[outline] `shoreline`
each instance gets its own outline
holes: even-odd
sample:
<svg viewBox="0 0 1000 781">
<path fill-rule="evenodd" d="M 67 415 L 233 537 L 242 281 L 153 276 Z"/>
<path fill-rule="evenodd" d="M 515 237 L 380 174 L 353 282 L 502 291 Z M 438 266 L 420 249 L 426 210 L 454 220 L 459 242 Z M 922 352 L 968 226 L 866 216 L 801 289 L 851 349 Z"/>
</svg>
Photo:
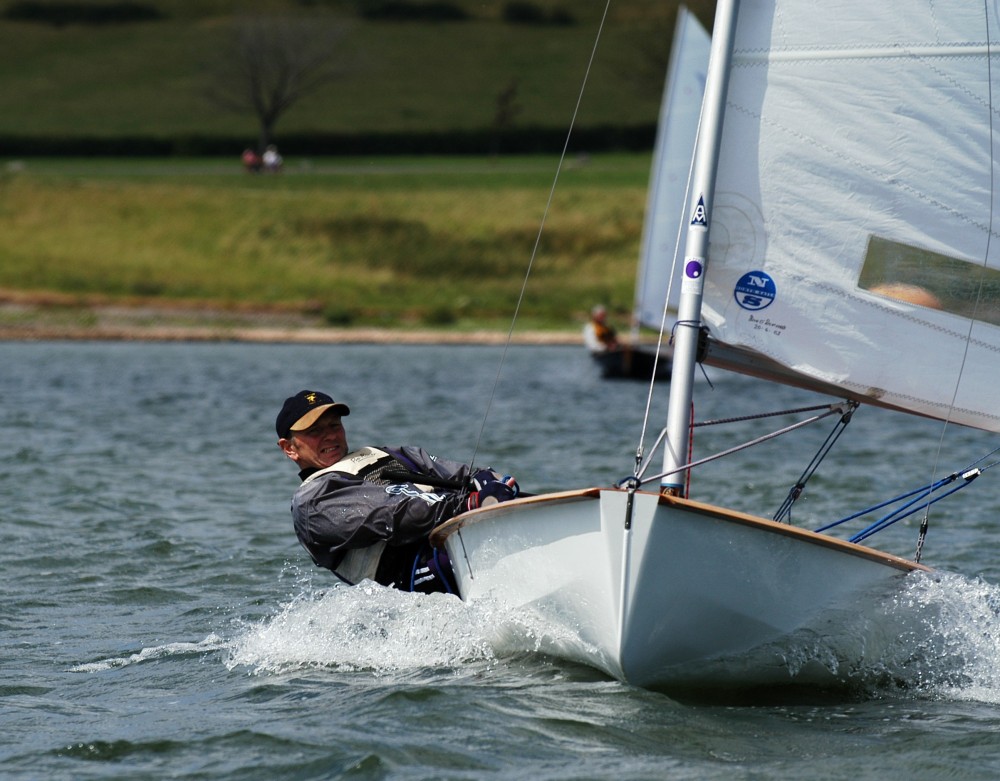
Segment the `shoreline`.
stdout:
<svg viewBox="0 0 1000 781">
<path fill-rule="evenodd" d="M 507 343 L 518 345 L 583 345 L 579 335 L 561 332 L 532 331 L 508 333 L 495 331 L 446 332 L 442 331 L 364 328 L 299 328 L 243 327 L 223 328 L 207 326 L 141 326 L 103 327 L 38 325 L 34 326 L 0 326 L 0 341 L 108 341 L 199 342 L 291 343 L 302 344 L 441 344 L 500 345 Z"/>
<path fill-rule="evenodd" d="M 77 297 L 59 293 L 27 293 L 0 289 L 0 341 L 90 340 L 95 341 L 219 342 L 347 344 L 461 344 L 500 345 L 504 344 L 563 345 L 584 344 L 578 329 L 531 330 L 475 328 L 465 330 L 458 328 L 347 326 L 326 325 L 317 316 L 277 307 L 215 306 L 189 301 L 112 300 L 97 296 Z"/>
</svg>

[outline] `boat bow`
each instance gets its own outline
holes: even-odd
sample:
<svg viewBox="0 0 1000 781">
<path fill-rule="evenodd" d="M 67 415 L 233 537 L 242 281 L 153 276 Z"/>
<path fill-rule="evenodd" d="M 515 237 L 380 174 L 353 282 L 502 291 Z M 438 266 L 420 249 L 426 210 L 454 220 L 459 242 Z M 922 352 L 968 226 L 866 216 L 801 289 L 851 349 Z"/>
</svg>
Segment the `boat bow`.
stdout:
<svg viewBox="0 0 1000 781">
<path fill-rule="evenodd" d="M 593 488 L 532 497 L 462 514 L 436 529 L 433 541 L 448 548 L 463 599 L 489 599 L 522 617 L 533 616 L 531 636 L 520 637 L 526 651 L 535 648 L 597 667 L 615 678 L 648 688 L 844 682 L 846 671 L 859 669 L 878 655 L 893 635 L 860 605 L 879 605 L 878 595 L 889 596 L 905 574 L 927 568 L 879 551 L 787 525 L 693 501 L 641 491 Z M 787 663 L 796 639 L 808 640 L 807 660 L 798 668 Z"/>
</svg>

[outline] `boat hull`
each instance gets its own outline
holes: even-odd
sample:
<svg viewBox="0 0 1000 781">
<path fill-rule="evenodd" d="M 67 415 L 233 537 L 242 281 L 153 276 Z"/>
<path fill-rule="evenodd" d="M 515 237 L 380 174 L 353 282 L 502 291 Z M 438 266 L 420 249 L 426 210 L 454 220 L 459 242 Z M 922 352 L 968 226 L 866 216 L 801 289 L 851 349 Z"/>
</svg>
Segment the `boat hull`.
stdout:
<svg viewBox="0 0 1000 781">
<path fill-rule="evenodd" d="M 524 499 L 457 517 L 437 531 L 435 539 L 448 547 L 463 600 L 492 599 L 534 619 L 530 644 L 538 650 L 595 667 L 616 678 L 644 688 L 752 687 L 782 684 L 840 685 L 872 663 L 902 629 L 883 606 L 901 588 L 907 573 L 925 568 L 877 551 L 784 525 L 692 502 L 641 492 L 593 489 Z"/>
<path fill-rule="evenodd" d="M 639 379 L 648 381 L 652 377 L 668 381 L 671 373 L 671 356 L 662 352 L 657 360 L 656 350 L 635 345 L 627 345 L 618 349 L 591 353 L 594 360 L 600 368 L 602 379 Z"/>
</svg>

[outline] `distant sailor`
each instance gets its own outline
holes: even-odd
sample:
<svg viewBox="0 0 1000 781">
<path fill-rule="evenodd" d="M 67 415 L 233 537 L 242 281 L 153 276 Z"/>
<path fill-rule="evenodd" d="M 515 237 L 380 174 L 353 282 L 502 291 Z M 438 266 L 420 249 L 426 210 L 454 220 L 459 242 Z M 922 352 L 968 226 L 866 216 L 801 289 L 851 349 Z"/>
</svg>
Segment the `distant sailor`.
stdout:
<svg viewBox="0 0 1000 781">
<path fill-rule="evenodd" d="M 285 400 L 275 422 L 279 448 L 300 467 L 299 477 L 304 480 L 293 496 L 291 509 L 296 535 L 316 564 L 329 569 L 343 581 L 353 585 L 366 579 L 407 591 L 455 593 L 454 582 L 447 554 L 429 545 L 428 536 L 437 525 L 464 511 L 515 498 L 520 490 L 513 477 L 502 476 L 489 469 L 474 470 L 466 464 L 440 459 L 415 446 L 367 447 L 349 452 L 342 417 L 351 413 L 348 406 L 321 392 L 304 390 Z"/>
<path fill-rule="evenodd" d="M 591 311 L 591 318 L 584 328 L 584 342 L 588 350 L 592 352 L 602 352 L 616 349 L 620 346 L 614 328 L 607 323 L 607 312 L 605 306 L 597 305 Z"/>
<path fill-rule="evenodd" d="M 943 309 L 940 299 L 927 289 L 919 286 L 905 283 L 882 283 L 871 288 L 870 291 L 886 297 L 934 309 Z"/>
</svg>

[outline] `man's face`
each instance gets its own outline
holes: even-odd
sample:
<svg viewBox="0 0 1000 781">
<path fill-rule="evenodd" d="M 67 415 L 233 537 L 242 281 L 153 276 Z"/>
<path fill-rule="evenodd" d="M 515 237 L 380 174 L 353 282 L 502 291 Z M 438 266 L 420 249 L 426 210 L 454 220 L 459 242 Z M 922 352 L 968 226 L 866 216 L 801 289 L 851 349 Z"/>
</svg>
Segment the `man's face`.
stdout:
<svg viewBox="0 0 1000 781">
<path fill-rule="evenodd" d="M 346 432 L 341 422 L 341 418 L 331 410 L 323 415 L 308 429 L 292 432 L 291 438 L 279 440 L 278 444 L 286 454 L 290 458 L 301 468 L 325 468 L 341 460 L 348 452 L 347 447 Z"/>
</svg>

